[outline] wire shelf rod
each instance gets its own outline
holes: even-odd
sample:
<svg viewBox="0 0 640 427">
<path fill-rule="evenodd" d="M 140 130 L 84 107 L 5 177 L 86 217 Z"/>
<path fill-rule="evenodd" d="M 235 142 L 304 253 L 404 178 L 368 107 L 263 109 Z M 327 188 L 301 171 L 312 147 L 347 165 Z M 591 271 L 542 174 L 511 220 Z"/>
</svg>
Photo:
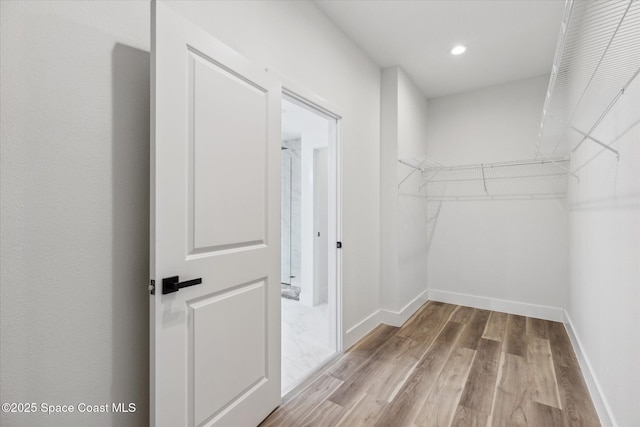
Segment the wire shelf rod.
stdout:
<svg viewBox="0 0 640 427">
<path fill-rule="evenodd" d="M 584 137 L 582 141 L 578 144 L 574 150 L 574 152 L 585 139 L 588 139 L 594 142 L 603 147 L 603 148 L 612 152 L 619 158 L 619 152 L 616 150 L 612 148 L 607 144 L 597 139 L 592 136 L 587 134 L 572 126 L 571 125 L 570 129 L 573 130 Z"/>
<path fill-rule="evenodd" d="M 574 168 L 573 172 L 577 173 L 578 172 L 585 167 L 606 150 L 603 147 L 601 150 L 580 165 Z M 618 135 L 611 143 L 612 144 L 616 142 L 629 132 L 630 130 L 634 128 L 640 124 L 640 119 L 638 119 Z"/>
<path fill-rule="evenodd" d="M 537 159 L 517 161 L 474 164 L 470 164 L 454 166 L 446 166 L 435 168 L 429 168 L 428 171 L 434 171 L 438 170 L 445 171 L 449 171 L 484 168 L 495 168 L 510 167 L 532 165 L 554 163 L 563 162 L 567 162 L 570 160 L 565 156 L 560 156 L 558 157 L 549 157 L 542 159 Z"/>
<path fill-rule="evenodd" d="M 428 181 L 431 183 L 456 182 L 470 182 L 483 180 L 486 181 L 512 180 L 516 181 L 521 180 L 540 179 L 553 178 L 561 178 L 567 175 L 564 173 L 553 173 L 555 174 L 537 175 L 526 175 L 513 177 L 513 176 L 488 177 L 484 178 L 470 178 L 448 179 L 443 179 Z"/>
<path fill-rule="evenodd" d="M 551 199 L 560 199 L 566 197 L 566 192 L 561 193 L 552 193 L 530 194 L 497 195 L 467 196 L 458 196 L 424 197 L 428 201 L 474 201 L 497 200 L 528 200 Z"/>
</svg>

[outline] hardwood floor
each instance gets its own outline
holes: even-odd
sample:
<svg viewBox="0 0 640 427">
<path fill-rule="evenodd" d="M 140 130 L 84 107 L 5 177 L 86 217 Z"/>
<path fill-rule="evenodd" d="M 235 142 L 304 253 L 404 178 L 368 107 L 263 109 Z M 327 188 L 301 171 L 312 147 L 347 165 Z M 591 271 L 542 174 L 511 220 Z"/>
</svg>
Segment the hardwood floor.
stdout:
<svg viewBox="0 0 640 427">
<path fill-rule="evenodd" d="M 331 367 L 298 395 L 272 413 L 260 426 L 343 426 L 347 427 L 364 426 L 398 427 L 403 426 L 600 426 L 598 418 L 564 327 L 561 323 L 429 301 L 400 328 L 382 324 L 351 348 Z"/>
</svg>

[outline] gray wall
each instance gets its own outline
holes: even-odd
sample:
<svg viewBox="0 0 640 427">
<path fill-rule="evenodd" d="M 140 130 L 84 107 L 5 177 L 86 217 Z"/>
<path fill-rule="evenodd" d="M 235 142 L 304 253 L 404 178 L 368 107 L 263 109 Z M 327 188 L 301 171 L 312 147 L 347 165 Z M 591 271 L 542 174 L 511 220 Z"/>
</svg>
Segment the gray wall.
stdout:
<svg viewBox="0 0 640 427">
<path fill-rule="evenodd" d="M 135 402 L 137 409 L 134 414 L 0 414 L 0 424 L 8 426 L 65 425 L 101 425 L 136 426 L 148 424 L 148 322 L 149 156 L 149 8 L 147 2 L 1 2 L 2 109 L 1 204 L 0 370 L 2 402 L 27 402 L 57 404 Z"/>
</svg>

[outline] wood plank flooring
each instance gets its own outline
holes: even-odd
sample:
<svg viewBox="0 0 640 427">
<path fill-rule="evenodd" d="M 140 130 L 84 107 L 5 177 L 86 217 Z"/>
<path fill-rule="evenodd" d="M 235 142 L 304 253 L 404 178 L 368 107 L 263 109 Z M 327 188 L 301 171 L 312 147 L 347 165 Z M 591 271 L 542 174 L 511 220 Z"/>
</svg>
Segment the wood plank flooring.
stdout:
<svg viewBox="0 0 640 427">
<path fill-rule="evenodd" d="M 381 325 L 347 351 L 342 357 L 299 394 L 270 415 L 260 426 L 345 426 L 415 427 L 422 426 L 538 426 L 543 427 L 566 426 L 600 426 L 599 421 L 564 326 L 560 323 L 430 301 L 423 306 L 400 328 Z"/>
</svg>

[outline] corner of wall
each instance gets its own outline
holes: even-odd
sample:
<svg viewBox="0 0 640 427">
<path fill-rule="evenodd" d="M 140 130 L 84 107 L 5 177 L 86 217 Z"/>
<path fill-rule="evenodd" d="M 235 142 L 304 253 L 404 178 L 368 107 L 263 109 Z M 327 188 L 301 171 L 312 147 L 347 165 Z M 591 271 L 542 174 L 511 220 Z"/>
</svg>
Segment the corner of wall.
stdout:
<svg viewBox="0 0 640 427">
<path fill-rule="evenodd" d="M 345 350 L 350 347 L 369 333 L 379 325 L 384 324 L 397 327 L 401 327 L 421 306 L 427 302 L 429 293 L 425 290 L 398 311 L 384 309 L 380 309 L 374 312 L 353 327 L 346 331 L 343 341 L 343 346 Z"/>
<path fill-rule="evenodd" d="M 421 306 L 427 302 L 428 298 L 428 291 L 426 290 L 418 295 L 398 311 L 389 310 L 385 309 L 381 309 L 379 314 L 380 322 L 392 326 L 401 327 Z"/>
<path fill-rule="evenodd" d="M 376 310 L 368 316 L 346 331 L 343 340 L 343 346 L 344 352 L 382 323 L 381 318 L 381 310 Z"/>
<path fill-rule="evenodd" d="M 398 67 L 393 67 L 382 70 L 381 81 L 381 112 L 380 123 L 381 129 L 380 152 L 380 272 L 381 285 L 380 290 L 380 307 L 387 307 L 396 308 L 398 304 L 398 281 L 399 273 L 397 260 L 398 256 L 398 189 L 396 184 L 397 170 L 398 122 Z"/>
</svg>

